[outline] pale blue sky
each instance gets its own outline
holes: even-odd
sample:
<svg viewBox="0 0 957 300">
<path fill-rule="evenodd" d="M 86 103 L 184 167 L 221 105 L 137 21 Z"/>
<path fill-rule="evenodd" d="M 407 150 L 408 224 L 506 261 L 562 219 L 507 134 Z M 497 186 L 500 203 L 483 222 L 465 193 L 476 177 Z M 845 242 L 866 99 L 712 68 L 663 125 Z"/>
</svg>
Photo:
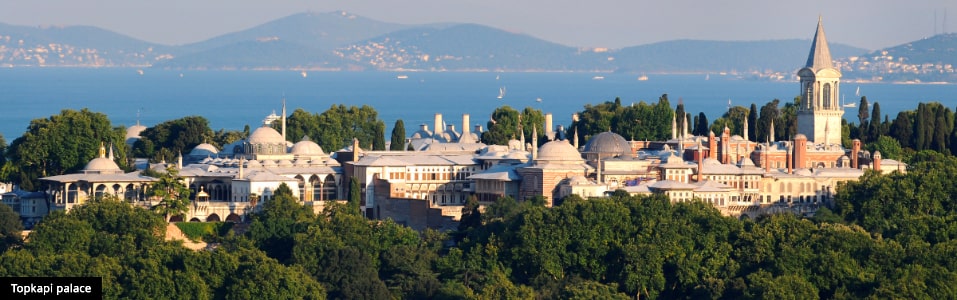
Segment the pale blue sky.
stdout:
<svg viewBox="0 0 957 300">
<path fill-rule="evenodd" d="M 945 8 L 948 13 L 948 32 L 957 32 L 957 0 L 877 0 L 873 1 L 815 0 L 792 1 L 756 0 L 685 0 L 659 1 L 631 0 L 368 0 L 167 0 L 157 1 L 135 0 L 0 0 L 0 23 L 36 26 L 63 25 L 90 25 L 104 28 L 147 41 L 165 44 L 182 44 L 200 41 L 222 34 L 241 30 L 289 15 L 305 11 L 320 12 L 342 10 L 381 21 L 408 24 L 440 22 L 461 22 L 476 23 L 530 35 L 569 46 L 617 48 L 675 39 L 746 40 L 812 38 L 818 15 L 822 15 L 829 40 L 869 49 L 887 47 L 933 35 L 935 28 L 934 15 L 937 11 L 937 32 L 941 32 Z"/>
</svg>

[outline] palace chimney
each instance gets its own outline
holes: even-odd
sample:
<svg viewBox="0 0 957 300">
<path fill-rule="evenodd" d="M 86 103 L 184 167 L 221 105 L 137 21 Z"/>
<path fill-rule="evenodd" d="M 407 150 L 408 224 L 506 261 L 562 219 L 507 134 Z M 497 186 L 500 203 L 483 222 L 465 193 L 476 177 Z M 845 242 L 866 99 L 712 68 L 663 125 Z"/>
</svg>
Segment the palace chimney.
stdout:
<svg viewBox="0 0 957 300">
<path fill-rule="evenodd" d="M 859 164 L 860 162 L 859 158 L 861 149 L 861 141 L 858 139 L 854 139 L 852 142 L 852 149 L 850 154 L 851 162 L 851 167 L 854 168 L 860 168 Z"/>
</svg>

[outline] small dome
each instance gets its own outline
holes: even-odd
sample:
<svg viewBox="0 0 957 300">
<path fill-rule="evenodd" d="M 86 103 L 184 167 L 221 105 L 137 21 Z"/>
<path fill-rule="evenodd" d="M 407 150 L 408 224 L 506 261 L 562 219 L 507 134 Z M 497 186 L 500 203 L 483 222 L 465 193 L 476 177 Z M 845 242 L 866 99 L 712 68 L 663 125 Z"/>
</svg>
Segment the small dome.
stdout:
<svg viewBox="0 0 957 300">
<path fill-rule="evenodd" d="M 559 141 L 553 141 L 546 143 L 539 148 L 538 157 L 537 161 L 570 161 L 579 162 L 583 161 L 581 155 L 575 147 L 569 144 L 567 140 L 561 140 Z"/>
<path fill-rule="evenodd" d="M 216 147 L 207 143 L 203 143 L 198 145 L 190 151 L 189 155 L 195 157 L 212 156 L 216 156 L 219 151 Z"/>
<path fill-rule="evenodd" d="M 526 153 L 522 151 L 513 151 L 502 157 L 506 159 L 526 160 L 529 158 L 527 153 Z"/>
<path fill-rule="evenodd" d="M 807 140 L 807 139 L 806 135 L 799 133 L 796 136 L 795 134 L 794 140 Z"/>
<path fill-rule="evenodd" d="M 114 161 L 105 157 L 99 157 L 90 161 L 83 169 L 84 173 L 99 173 L 103 174 L 122 173 L 122 171 Z"/>
<path fill-rule="evenodd" d="M 276 167 L 277 165 L 276 161 L 272 160 L 263 160 L 261 163 L 263 167 Z"/>
<path fill-rule="evenodd" d="M 290 160 L 280 160 L 278 164 L 281 167 L 291 167 L 293 166 L 293 162 Z"/>
<path fill-rule="evenodd" d="M 281 134 L 274 129 L 266 126 L 257 128 L 249 137 L 247 141 L 251 144 L 285 144 L 285 141 Z"/>
<path fill-rule="evenodd" d="M 295 155 L 324 155 L 322 148 L 316 143 L 304 138 L 303 140 L 293 145 L 291 149 L 291 153 Z"/>
<path fill-rule="evenodd" d="M 580 175 L 576 175 L 568 179 L 568 184 L 571 185 L 584 185 L 591 184 L 591 181 L 589 180 L 584 176 Z"/>
<path fill-rule="evenodd" d="M 599 154 L 605 157 L 615 157 L 620 156 L 627 157 L 631 156 L 631 144 L 621 136 L 615 133 L 609 131 L 607 132 L 603 132 L 590 138 L 584 149 L 584 152 Z"/>
<path fill-rule="evenodd" d="M 255 160 L 251 160 L 246 163 L 246 167 L 249 168 L 261 168 L 262 166 L 262 165 L 259 161 Z"/>
</svg>

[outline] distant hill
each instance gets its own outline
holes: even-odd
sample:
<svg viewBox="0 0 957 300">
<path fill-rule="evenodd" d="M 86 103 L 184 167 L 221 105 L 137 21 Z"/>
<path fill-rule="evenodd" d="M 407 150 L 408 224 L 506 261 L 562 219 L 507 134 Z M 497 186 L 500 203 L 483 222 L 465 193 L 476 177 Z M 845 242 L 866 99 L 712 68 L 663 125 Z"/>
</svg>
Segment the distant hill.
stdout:
<svg viewBox="0 0 957 300">
<path fill-rule="evenodd" d="M 50 27 L 41 28 L 0 24 L 0 66 L 11 67 L 59 66 L 82 67 L 151 67 L 175 69 L 241 69 L 380 70 L 469 71 L 564 71 L 648 73 L 729 72 L 740 76 L 780 79 L 790 78 L 806 59 L 811 40 L 726 41 L 679 40 L 615 49 L 585 49 L 571 47 L 482 25 L 454 23 L 411 25 L 382 22 L 340 11 L 327 13 L 300 13 L 200 42 L 178 46 L 158 45 L 90 26 Z M 851 80 L 912 81 L 957 81 L 953 66 L 957 64 L 957 34 L 944 34 L 873 52 L 832 42 L 830 49 L 845 78 Z"/>
<path fill-rule="evenodd" d="M 345 12 L 339 11 L 324 13 L 300 13 L 279 19 L 248 29 L 212 38 L 208 40 L 183 46 L 187 51 L 198 52 L 218 48 L 236 43 L 269 39 L 277 39 L 300 44 L 309 47 L 326 51 L 384 34 L 404 29 L 411 26 L 377 21 Z"/>
<path fill-rule="evenodd" d="M 175 49 L 171 47 L 147 42 L 113 32 L 89 26 L 51 27 L 32 27 L 11 25 L 0 23 L 0 66 L 149 66 L 152 62 L 171 57 Z"/>
<path fill-rule="evenodd" d="M 577 49 L 542 40 L 527 35 L 512 33 L 485 26 L 473 24 L 445 24 L 421 26 L 391 33 L 337 49 L 335 53 L 344 59 L 358 63 L 367 63 L 373 69 L 461 70 L 512 71 L 547 70 L 584 70 L 580 60 L 589 58 L 576 54 Z"/>
<path fill-rule="evenodd" d="M 957 39 L 956 33 L 938 35 L 889 48 L 884 49 L 857 56 L 853 56 L 840 59 L 845 77 L 866 80 L 889 81 L 924 82 L 957 82 Z"/>
</svg>

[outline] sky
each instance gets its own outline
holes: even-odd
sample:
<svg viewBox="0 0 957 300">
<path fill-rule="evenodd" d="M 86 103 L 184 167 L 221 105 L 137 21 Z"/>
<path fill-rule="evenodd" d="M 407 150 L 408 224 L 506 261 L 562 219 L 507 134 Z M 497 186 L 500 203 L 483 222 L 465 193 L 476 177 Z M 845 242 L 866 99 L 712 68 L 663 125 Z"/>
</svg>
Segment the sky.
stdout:
<svg viewBox="0 0 957 300">
<path fill-rule="evenodd" d="M 772 0 L 486 0 L 176 0 L 149 1 L 145 0 L 0 0 L 0 23 L 33 26 L 58 26 L 81 25 L 95 26 L 154 43 L 177 45 L 197 42 L 223 34 L 242 30 L 296 13 L 344 11 L 381 21 L 404 24 L 422 24 L 438 22 L 475 23 L 524 34 L 569 46 L 618 48 L 679 39 L 734 40 L 811 39 L 818 17 L 822 17 L 829 42 L 846 44 L 871 50 L 894 46 L 944 32 L 945 10 L 949 16 L 946 22 L 947 32 L 957 32 L 957 0 L 829 0 L 778 1 Z"/>
</svg>

